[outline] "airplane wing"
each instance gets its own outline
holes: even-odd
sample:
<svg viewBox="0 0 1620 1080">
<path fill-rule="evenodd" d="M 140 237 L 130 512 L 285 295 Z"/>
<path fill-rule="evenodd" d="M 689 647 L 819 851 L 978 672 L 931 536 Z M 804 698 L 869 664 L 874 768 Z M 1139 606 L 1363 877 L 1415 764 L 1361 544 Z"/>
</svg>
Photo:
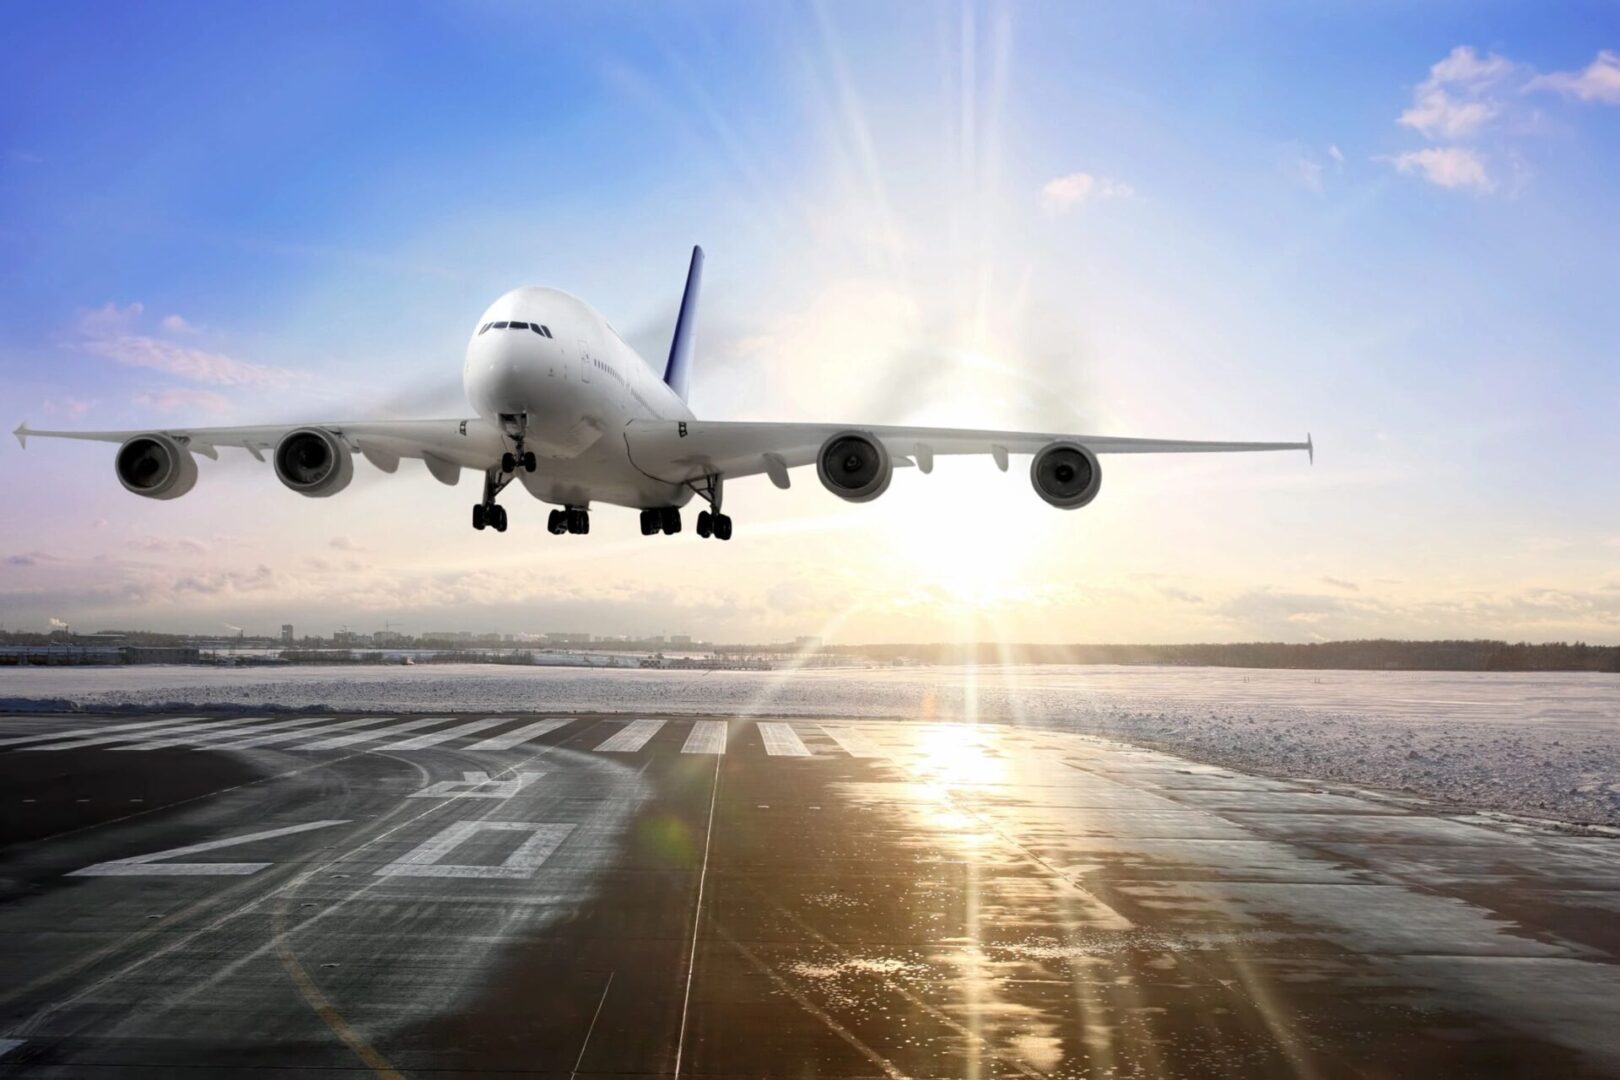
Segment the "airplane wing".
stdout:
<svg viewBox="0 0 1620 1080">
<path fill-rule="evenodd" d="M 25 423 L 13 432 L 24 449 L 29 438 L 59 438 L 123 444 L 137 437 L 161 436 L 187 451 L 217 460 L 220 447 L 243 449 L 261 462 L 289 432 L 307 430 L 328 433 L 350 453 L 358 453 L 384 472 L 395 472 L 402 458 L 422 459 L 431 473 L 444 484 L 455 484 L 463 467 L 483 471 L 496 465 L 507 447 L 501 431 L 488 420 L 476 419 L 456 420 L 327 422 L 262 426 L 195 428 L 153 428 L 137 431 L 46 431 L 30 429 Z"/>
<path fill-rule="evenodd" d="M 642 473 L 677 485 L 711 476 L 734 478 L 766 473 L 779 488 L 789 487 L 788 469 L 814 464 L 821 446 L 839 432 L 868 436 L 882 443 L 898 466 L 915 463 L 923 472 L 930 472 L 936 455 L 985 454 L 1005 472 L 1010 454 L 1035 454 L 1057 442 L 1077 443 L 1096 454 L 1127 453 L 1187 453 L 1306 450 L 1314 461 L 1314 445 L 1309 436 L 1302 442 L 1225 442 L 921 427 L 822 424 L 636 420 L 627 425 L 625 436 L 630 456 Z"/>
</svg>

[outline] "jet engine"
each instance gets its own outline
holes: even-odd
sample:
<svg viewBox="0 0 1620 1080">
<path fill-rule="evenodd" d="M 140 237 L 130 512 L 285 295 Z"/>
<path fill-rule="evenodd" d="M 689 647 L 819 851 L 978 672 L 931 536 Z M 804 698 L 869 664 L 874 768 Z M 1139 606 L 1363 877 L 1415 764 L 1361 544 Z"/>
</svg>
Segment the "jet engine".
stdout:
<svg viewBox="0 0 1620 1080">
<path fill-rule="evenodd" d="M 144 497 L 165 500 L 177 498 L 189 492 L 195 485 L 198 475 L 195 459 L 189 450 L 171 437 L 163 434 L 136 435 L 123 443 L 116 456 L 115 465 L 119 480 L 128 491 Z"/>
<path fill-rule="evenodd" d="M 1071 442 L 1054 442 L 1034 455 L 1031 465 L 1031 483 L 1040 497 L 1053 506 L 1064 509 L 1076 509 L 1089 504 L 1098 494 L 1101 481 L 1100 465 L 1094 453 L 1080 444 Z"/>
<path fill-rule="evenodd" d="M 285 486 L 307 497 L 327 497 L 344 489 L 353 478 L 353 459 L 347 445 L 329 432 L 318 428 L 302 428 L 288 433 L 277 444 L 273 457 L 276 474 Z"/>
<path fill-rule="evenodd" d="M 817 454 L 817 471 L 819 479 L 828 490 L 845 500 L 858 503 L 874 500 L 886 490 L 892 478 L 893 466 L 891 456 L 883 443 L 867 434 L 855 431 L 845 431 L 833 435 L 824 442 Z"/>
</svg>

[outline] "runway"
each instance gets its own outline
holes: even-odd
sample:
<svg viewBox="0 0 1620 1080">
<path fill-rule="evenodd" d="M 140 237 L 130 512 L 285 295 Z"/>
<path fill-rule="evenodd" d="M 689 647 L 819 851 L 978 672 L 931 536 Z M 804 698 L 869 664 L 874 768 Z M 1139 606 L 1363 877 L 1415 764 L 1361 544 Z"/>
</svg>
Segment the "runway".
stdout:
<svg viewBox="0 0 1620 1080">
<path fill-rule="evenodd" d="M 0 718 L 0 1074 L 32 1077 L 222 1075 L 652 1077 L 1609 1076 L 1620 1075 L 1620 842 L 1361 791 L 1253 776 L 1089 737 L 995 725 L 711 717 L 486 715 L 72 717 Z"/>
</svg>

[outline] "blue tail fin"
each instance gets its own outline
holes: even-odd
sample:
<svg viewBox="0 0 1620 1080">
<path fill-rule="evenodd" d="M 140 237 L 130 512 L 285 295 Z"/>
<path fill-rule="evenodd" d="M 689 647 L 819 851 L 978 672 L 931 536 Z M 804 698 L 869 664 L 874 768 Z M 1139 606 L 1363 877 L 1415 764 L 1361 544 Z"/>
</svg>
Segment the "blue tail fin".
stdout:
<svg viewBox="0 0 1620 1080">
<path fill-rule="evenodd" d="M 693 331 L 704 256 L 702 248 L 694 245 L 687 279 L 663 380 L 682 401 L 687 401 Z"/>
</svg>

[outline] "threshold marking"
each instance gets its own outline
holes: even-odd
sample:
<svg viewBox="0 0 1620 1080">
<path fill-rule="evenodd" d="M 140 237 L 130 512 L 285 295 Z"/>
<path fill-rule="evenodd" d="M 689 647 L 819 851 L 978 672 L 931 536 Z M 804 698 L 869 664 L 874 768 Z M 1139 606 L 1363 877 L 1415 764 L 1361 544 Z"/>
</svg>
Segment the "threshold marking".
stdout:
<svg viewBox="0 0 1620 1080">
<path fill-rule="evenodd" d="M 694 722 L 692 729 L 682 749 L 683 754 L 722 754 L 726 753 L 727 733 L 727 722 L 717 720 L 700 720 Z"/>
<path fill-rule="evenodd" d="M 509 722 L 510 718 L 497 717 L 480 719 L 461 723 L 443 730 L 432 732 L 399 742 L 386 745 L 380 748 L 382 751 L 415 750 L 434 746 L 502 724 Z M 454 720 L 454 717 L 438 717 L 438 721 Z"/>
<path fill-rule="evenodd" d="M 167 720 L 168 726 L 157 731 L 151 731 L 139 736 L 126 733 L 81 739 L 65 742 L 51 743 L 47 745 L 23 747 L 22 751 L 52 751 L 82 748 L 123 742 L 158 734 L 171 734 L 210 726 L 203 717 L 177 717 Z"/>
<path fill-rule="evenodd" d="M 448 718 L 440 717 L 429 717 L 381 728 L 376 727 L 353 734 L 339 736 L 295 747 L 299 750 L 323 750 L 343 748 L 444 722 Z M 390 723 L 394 717 L 369 717 L 338 726 L 357 726 L 362 723 Z"/>
<path fill-rule="evenodd" d="M 0 747 L 9 746 L 25 742 L 48 740 L 52 741 L 98 735 L 108 735 L 119 732 L 142 731 L 161 726 L 174 724 L 174 717 L 165 718 L 132 723 L 83 728 L 66 731 L 44 732 L 21 736 L 16 736 L 0 739 Z"/>
<path fill-rule="evenodd" d="M 767 754 L 773 756 L 808 757 L 813 756 L 789 723 L 762 722 L 757 725 L 763 738 Z"/>
<path fill-rule="evenodd" d="M 625 727 L 595 748 L 598 752 L 637 752 L 664 726 L 665 721 L 660 719 L 639 719 L 631 722 Z"/>
<path fill-rule="evenodd" d="M 850 727 L 834 725 L 822 725 L 821 730 L 838 744 L 838 746 L 851 756 L 858 758 L 876 758 L 884 756 L 866 737 L 855 729 Z"/>
<path fill-rule="evenodd" d="M 300 718 L 259 725 L 271 717 L 259 716 L 239 718 L 222 727 L 213 727 L 203 731 L 162 736 L 154 739 L 111 748 L 120 752 L 164 749 L 187 745 L 199 745 L 259 732 L 284 729 L 311 723 L 308 718 Z"/>
<path fill-rule="evenodd" d="M 522 743 L 549 733 L 572 723 L 575 718 L 562 718 L 538 721 L 508 732 L 482 740 L 466 748 L 470 750 L 506 750 L 514 748 Z"/>
</svg>

